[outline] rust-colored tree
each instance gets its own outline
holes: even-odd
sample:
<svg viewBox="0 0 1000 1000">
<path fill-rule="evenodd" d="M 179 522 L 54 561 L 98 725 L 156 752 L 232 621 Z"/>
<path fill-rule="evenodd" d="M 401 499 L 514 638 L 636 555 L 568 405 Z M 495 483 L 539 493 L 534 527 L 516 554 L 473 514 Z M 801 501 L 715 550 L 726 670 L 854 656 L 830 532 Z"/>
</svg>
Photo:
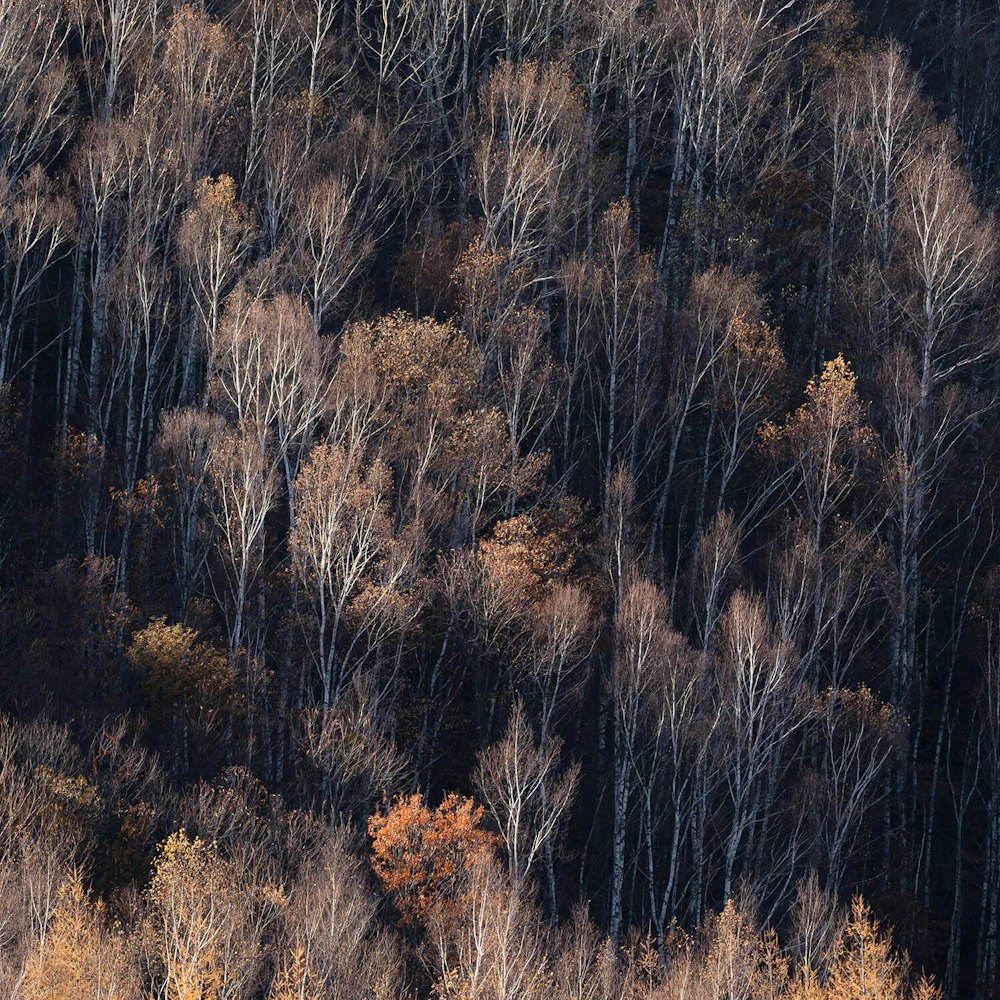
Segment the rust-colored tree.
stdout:
<svg viewBox="0 0 1000 1000">
<path fill-rule="evenodd" d="M 419 794 L 401 798 L 385 810 L 372 816 L 367 827 L 372 840 L 373 868 L 398 907 L 404 924 L 426 926 L 433 920 L 448 919 L 462 913 L 472 886 L 471 876 L 478 867 L 491 859 L 497 842 L 495 836 L 483 827 L 484 810 L 471 799 L 450 793 L 437 808 L 429 808 Z"/>
</svg>

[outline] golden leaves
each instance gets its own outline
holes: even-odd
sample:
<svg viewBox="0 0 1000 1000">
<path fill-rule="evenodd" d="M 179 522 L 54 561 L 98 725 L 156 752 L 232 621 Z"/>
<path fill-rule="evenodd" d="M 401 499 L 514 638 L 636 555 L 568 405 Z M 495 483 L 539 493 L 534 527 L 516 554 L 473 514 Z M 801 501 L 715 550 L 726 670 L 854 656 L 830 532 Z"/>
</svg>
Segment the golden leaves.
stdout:
<svg viewBox="0 0 1000 1000">
<path fill-rule="evenodd" d="M 145 693 L 153 708 L 161 713 L 188 704 L 216 705 L 226 702 L 232 693 L 235 675 L 225 653 L 199 638 L 197 631 L 180 624 L 167 625 L 165 617 L 157 617 L 135 633 L 126 654 L 131 665 L 141 674 Z"/>
<path fill-rule="evenodd" d="M 212 846 L 199 838 L 191 838 L 182 830 L 168 837 L 159 849 L 148 894 L 154 910 L 162 922 L 164 930 L 162 953 L 167 1000 L 217 1000 L 224 983 L 224 963 L 220 945 L 222 932 L 216 921 L 215 907 L 221 908 L 234 891 L 230 874 Z"/>
<path fill-rule="evenodd" d="M 139 995 L 139 985 L 130 966 L 126 941 L 120 933 L 107 927 L 103 902 L 91 902 L 84 887 L 81 871 L 72 869 L 59 891 L 59 900 L 43 943 L 26 967 L 22 996 L 27 1000 L 130 1000 Z"/>
<path fill-rule="evenodd" d="M 827 975 L 822 997 L 826 1000 L 896 1000 L 903 996 L 904 967 L 900 960 L 892 951 L 889 939 L 882 931 L 870 908 L 861 897 L 854 897 L 851 916 L 840 940 Z"/>
<path fill-rule="evenodd" d="M 309 962 L 305 949 L 297 940 L 292 946 L 281 969 L 275 979 L 268 995 L 268 1000 L 322 1000 L 326 995 L 322 980 L 313 970 Z"/>
<path fill-rule="evenodd" d="M 85 829 L 89 826 L 104 804 L 94 785 L 82 775 L 70 775 L 55 770 L 45 765 L 38 765 L 32 773 L 33 780 L 46 795 L 53 813 L 49 818 L 49 823 L 67 824 Z"/>
<path fill-rule="evenodd" d="M 221 255 L 239 258 L 243 254 L 238 248 L 252 240 L 257 230 L 252 210 L 238 200 L 235 180 L 225 173 L 214 180 L 210 177 L 202 177 L 195 185 L 191 204 L 182 217 L 178 227 L 178 245 L 182 263 L 187 267 L 195 267 L 201 256 Z"/>
<path fill-rule="evenodd" d="M 753 919 L 730 900 L 719 914 L 708 917 L 695 942 L 682 938 L 676 943 L 667 967 L 666 996 L 685 995 L 694 987 L 697 996 L 739 996 L 749 1000 L 940 1000 L 941 993 L 925 976 L 910 986 L 909 963 L 906 953 L 894 950 L 890 935 L 882 929 L 861 897 L 855 897 L 850 918 L 839 930 L 832 958 L 825 969 L 815 969 L 806 964 L 795 966 L 772 929 L 759 930 Z"/>
<path fill-rule="evenodd" d="M 792 487 L 792 499 L 809 520 L 815 532 L 820 532 L 856 483 L 858 467 L 870 458 L 875 448 L 875 436 L 866 419 L 864 405 L 857 391 L 857 379 L 849 362 L 841 354 L 826 363 L 821 372 L 810 379 L 805 388 L 806 401 L 780 425 L 767 421 L 757 431 L 762 445 L 776 460 L 790 461 L 796 472 L 797 487 Z"/>
<path fill-rule="evenodd" d="M 366 325 L 374 367 L 399 393 L 408 398 L 424 393 L 440 409 L 467 405 L 478 376 L 477 368 L 473 361 L 466 336 L 452 322 L 440 322 L 430 318 L 416 319 L 403 312 L 395 312 L 370 325 Z"/>
</svg>

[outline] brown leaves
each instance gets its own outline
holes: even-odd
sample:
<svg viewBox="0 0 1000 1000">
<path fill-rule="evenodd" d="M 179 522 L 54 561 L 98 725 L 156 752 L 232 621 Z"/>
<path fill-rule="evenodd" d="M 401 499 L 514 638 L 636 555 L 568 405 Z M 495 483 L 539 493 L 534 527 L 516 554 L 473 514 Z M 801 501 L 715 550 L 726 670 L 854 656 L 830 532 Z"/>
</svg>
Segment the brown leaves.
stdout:
<svg viewBox="0 0 1000 1000">
<path fill-rule="evenodd" d="M 493 642 L 500 642 L 512 628 L 528 628 L 533 609 L 555 583 L 568 577 L 577 557 L 575 532 L 579 522 L 579 508 L 571 498 L 549 511 L 540 510 L 501 521 L 495 526 L 491 537 L 480 542 L 474 555 L 469 557 L 465 579 L 465 598 L 475 622 Z"/>
</svg>

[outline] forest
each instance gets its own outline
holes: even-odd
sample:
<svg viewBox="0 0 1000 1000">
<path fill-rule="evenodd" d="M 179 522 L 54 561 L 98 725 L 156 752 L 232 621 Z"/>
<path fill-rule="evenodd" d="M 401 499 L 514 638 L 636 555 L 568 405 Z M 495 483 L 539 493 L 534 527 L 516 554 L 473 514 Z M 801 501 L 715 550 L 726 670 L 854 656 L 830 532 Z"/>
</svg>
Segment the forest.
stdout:
<svg viewBox="0 0 1000 1000">
<path fill-rule="evenodd" d="M 0 997 L 34 1000 L 984 1000 L 1000 997 L 1000 12 L 989 0 L 0 0 Z"/>
</svg>

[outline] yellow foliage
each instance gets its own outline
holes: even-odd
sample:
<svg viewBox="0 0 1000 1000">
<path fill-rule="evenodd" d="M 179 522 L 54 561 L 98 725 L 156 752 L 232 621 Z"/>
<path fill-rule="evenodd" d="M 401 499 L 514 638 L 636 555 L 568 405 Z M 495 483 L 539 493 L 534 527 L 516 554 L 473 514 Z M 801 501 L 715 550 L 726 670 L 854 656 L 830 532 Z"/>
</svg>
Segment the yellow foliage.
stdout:
<svg viewBox="0 0 1000 1000">
<path fill-rule="evenodd" d="M 95 787 L 83 776 L 73 776 L 57 772 L 42 764 L 34 769 L 33 776 L 36 783 L 47 793 L 49 800 L 59 817 L 73 822 L 88 823 L 102 807 L 102 801 Z"/>
<path fill-rule="evenodd" d="M 843 436 L 844 442 L 863 447 L 871 442 L 872 434 L 865 422 L 862 403 L 857 394 L 857 379 L 849 362 L 839 353 L 836 358 L 826 363 L 821 373 L 809 379 L 805 389 L 806 402 L 787 419 L 783 428 L 769 422 L 762 426 L 761 436 L 766 441 L 808 439 Z"/>
<path fill-rule="evenodd" d="M 824 970 L 794 964 L 772 929 L 758 930 L 752 918 L 730 901 L 720 914 L 709 917 L 694 943 L 682 937 L 669 948 L 671 959 L 667 965 L 667 991 L 655 996 L 686 996 L 693 986 L 698 997 L 741 997 L 745 1000 L 941 1000 L 940 990 L 924 977 L 911 988 L 908 957 L 892 947 L 891 935 L 883 931 L 860 896 L 854 900 L 851 917 L 841 930 L 828 966 Z"/>
<path fill-rule="evenodd" d="M 138 995 L 138 986 L 129 963 L 125 938 L 116 930 L 109 930 L 105 925 L 103 903 L 89 901 L 79 870 L 72 870 L 60 890 L 59 900 L 43 943 L 27 965 L 23 988 L 23 1000 L 131 1000 Z"/>
<path fill-rule="evenodd" d="M 362 326 L 370 341 L 371 359 L 377 371 L 397 393 L 409 397 L 425 395 L 440 408 L 448 408 L 468 403 L 478 374 L 472 361 L 467 337 L 452 323 L 426 318 L 417 319 L 402 312 L 395 312 L 371 325 Z"/>
<path fill-rule="evenodd" d="M 323 1000 L 325 995 L 323 982 L 311 969 L 304 947 L 297 941 L 292 947 L 283 966 L 273 982 L 267 1000 Z"/>
<path fill-rule="evenodd" d="M 212 845 L 198 838 L 190 839 L 183 830 L 168 838 L 161 846 L 155 862 L 154 873 L 148 892 L 160 926 L 161 953 L 167 1000 L 216 1000 L 224 986 L 223 931 L 220 921 L 224 918 L 225 902 L 234 894 L 230 874 Z"/>
<path fill-rule="evenodd" d="M 788 994 L 789 1000 L 823 1000 L 825 994 L 820 984 L 815 971 L 808 967 L 801 967 L 798 972 Z"/>
<path fill-rule="evenodd" d="M 227 701 L 232 692 L 235 676 L 226 654 L 209 643 L 199 640 L 199 632 L 179 624 L 168 625 L 164 617 L 151 619 L 147 626 L 135 633 L 127 652 L 129 661 L 142 675 L 145 694 L 154 711 L 164 713 L 186 704 L 199 704 L 217 707 Z"/>
<path fill-rule="evenodd" d="M 883 934 L 868 905 L 858 896 L 853 900 L 851 917 L 839 942 L 825 982 L 824 1000 L 903 1000 L 903 970 L 901 961 L 893 952 L 889 938 Z"/>
<path fill-rule="evenodd" d="M 215 261 L 216 266 L 229 265 L 242 254 L 244 247 L 255 237 L 257 226 L 251 210 L 238 200 L 235 180 L 225 173 L 214 180 L 206 176 L 196 183 L 191 204 L 181 218 L 178 228 L 178 249 L 181 262 L 185 267 L 195 269 L 204 266 L 203 256 Z M 224 257 L 217 257 L 222 250 Z"/>
</svg>

